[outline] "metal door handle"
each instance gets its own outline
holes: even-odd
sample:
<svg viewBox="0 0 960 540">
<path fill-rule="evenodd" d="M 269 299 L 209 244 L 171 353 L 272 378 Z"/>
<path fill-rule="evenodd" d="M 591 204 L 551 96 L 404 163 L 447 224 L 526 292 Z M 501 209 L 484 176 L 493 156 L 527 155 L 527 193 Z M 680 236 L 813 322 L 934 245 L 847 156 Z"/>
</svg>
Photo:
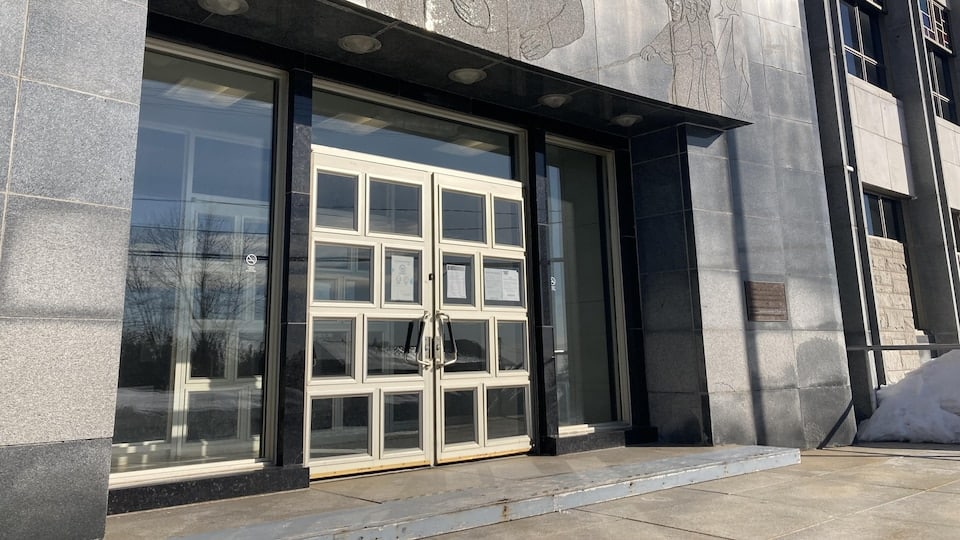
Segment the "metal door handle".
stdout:
<svg viewBox="0 0 960 540">
<path fill-rule="evenodd" d="M 442 312 L 438 312 L 436 316 L 441 325 L 441 334 L 442 332 L 442 326 L 445 324 L 447 328 L 452 346 L 452 352 L 453 356 L 451 360 L 447 361 L 445 360 L 440 363 L 440 367 L 445 367 L 456 363 L 458 359 L 458 349 L 454 333 L 450 316 Z M 443 358 L 445 359 L 446 355 L 446 351 L 444 351 Z"/>
<path fill-rule="evenodd" d="M 430 313 L 425 311 L 423 316 L 419 320 L 418 344 L 417 363 L 427 369 L 434 365 L 435 362 L 431 359 L 425 359 L 425 354 L 432 348 L 432 344 L 428 347 L 423 346 L 425 341 L 424 335 L 424 331 L 426 323 L 431 317 Z"/>
</svg>

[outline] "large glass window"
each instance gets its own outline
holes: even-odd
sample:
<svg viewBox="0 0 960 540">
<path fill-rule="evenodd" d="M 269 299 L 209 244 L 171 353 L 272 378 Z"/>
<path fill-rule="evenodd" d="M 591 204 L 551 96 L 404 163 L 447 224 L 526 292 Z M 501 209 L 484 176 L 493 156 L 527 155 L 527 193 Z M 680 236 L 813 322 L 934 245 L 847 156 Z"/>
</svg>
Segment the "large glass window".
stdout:
<svg viewBox="0 0 960 540">
<path fill-rule="evenodd" d="M 949 11 L 941 0 L 919 0 L 919 4 L 924 35 L 929 40 L 950 52 L 951 46 L 951 35 L 949 21 Z"/>
<path fill-rule="evenodd" d="M 605 161 L 603 156 L 550 144 L 547 149 L 548 179 L 548 202 L 552 300 L 554 320 L 558 402 L 560 422 L 563 426 L 611 422 L 620 420 L 618 401 L 618 362 L 614 340 L 613 311 L 610 275 L 608 228 L 605 214 Z"/>
<path fill-rule="evenodd" d="M 943 118 L 954 122 L 958 121 L 956 102 L 954 95 L 950 63 L 951 57 L 938 50 L 930 50 L 928 56 L 933 102 L 936 114 Z"/>
<path fill-rule="evenodd" d="M 313 93 L 313 144 L 361 152 L 418 163 L 502 178 L 516 179 L 517 172 L 513 158 L 514 136 L 510 134 L 413 112 L 320 90 Z"/>
<path fill-rule="evenodd" d="M 271 193 L 273 174 L 276 80 L 148 50 L 145 55 L 131 225 L 112 467 L 114 473 L 168 466 L 260 457 L 263 416 Z"/>
<path fill-rule="evenodd" d="M 870 193 L 864 193 L 865 226 L 869 235 L 882 237 L 902 242 L 904 241 L 903 223 L 901 209 L 899 200 Z"/>
<path fill-rule="evenodd" d="M 840 5 L 841 27 L 843 36 L 846 68 L 848 73 L 880 87 L 886 87 L 886 77 L 882 49 L 880 26 L 880 13 L 877 2 L 868 0 L 841 0 Z"/>
</svg>

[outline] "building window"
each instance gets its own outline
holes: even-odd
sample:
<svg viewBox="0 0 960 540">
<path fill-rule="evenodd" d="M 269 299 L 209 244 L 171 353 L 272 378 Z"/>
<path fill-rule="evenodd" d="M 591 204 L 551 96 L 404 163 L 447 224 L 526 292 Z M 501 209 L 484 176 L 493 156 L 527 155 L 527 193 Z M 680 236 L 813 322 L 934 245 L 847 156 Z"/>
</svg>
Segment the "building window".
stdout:
<svg viewBox="0 0 960 540">
<path fill-rule="evenodd" d="M 274 172 L 275 104 L 278 82 L 275 78 L 153 51 L 145 52 L 129 246 L 113 448 L 112 471 L 118 473 L 181 465 L 261 458 L 262 447 L 271 217 Z"/>
<path fill-rule="evenodd" d="M 930 41 L 949 51 L 951 50 L 951 36 L 949 24 L 949 11 L 939 0 L 919 0 L 919 3 L 924 36 Z"/>
<path fill-rule="evenodd" d="M 869 193 L 864 193 L 864 207 L 867 233 L 872 236 L 876 236 L 904 242 L 903 222 L 900 201 L 895 199 Z"/>
<path fill-rule="evenodd" d="M 941 117 L 954 122 L 958 121 L 956 103 L 953 92 L 952 75 L 948 56 L 939 51 L 929 50 L 928 56 L 933 102 L 936 114 Z"/>
<path fill-rule="evenodd" d="M 880 10 L 877 2 L 865 0 L 842 0 L 840 4 L 840 12 L 847 72 L 880 87 L 886 87 L 885 67 L 883 63 L 881 39 L 879 25 Z"/>
</svg>

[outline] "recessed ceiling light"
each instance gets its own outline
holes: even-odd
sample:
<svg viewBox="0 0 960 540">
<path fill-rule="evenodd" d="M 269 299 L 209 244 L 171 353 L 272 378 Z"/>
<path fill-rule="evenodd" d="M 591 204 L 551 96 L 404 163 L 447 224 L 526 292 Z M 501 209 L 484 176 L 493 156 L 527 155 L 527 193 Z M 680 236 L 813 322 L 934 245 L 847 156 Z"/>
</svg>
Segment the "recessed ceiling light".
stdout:
<svg viewBox="0 0 960 540">
<path fill-rule="evenodd" d="M 225 16 L 238 15 L 248 11 L 249 6 L 246 0 L 198 0 L 200 7 L 212 13 Z"/>
<path fill-rule="evenodd" d="M 611 119 L 611 122 L 619 126 L 624 127 L 630 127 L 641 121 L 644 118 L 640 115 L 630 114 L 621 114 Z"/>
<path fill-rule="evenodd" d="M 455 82 L 466 85 L 472 85 L 486 78 L 487 75 L 485 71 L 481 69 L 469 68 L 460 68 L 449 73 L 448 77 Z"/>
<path fill-rule="evenodd" d="M 556 109 L 565 105 L 572 101 L 572 96 L 565 94 L 547 94 L 539 98 L 539 103 L 545 106 Z"/>
<path fill-rule="evenodd" d="M 377 39 L 367 35 L 356 34 L 345 36 L 339 39 L 338 44 L 341 49 L 356 54 L 366 54 L 374 52 L 378 50 L 382 47 L 382 43 Z"/>
</svg>

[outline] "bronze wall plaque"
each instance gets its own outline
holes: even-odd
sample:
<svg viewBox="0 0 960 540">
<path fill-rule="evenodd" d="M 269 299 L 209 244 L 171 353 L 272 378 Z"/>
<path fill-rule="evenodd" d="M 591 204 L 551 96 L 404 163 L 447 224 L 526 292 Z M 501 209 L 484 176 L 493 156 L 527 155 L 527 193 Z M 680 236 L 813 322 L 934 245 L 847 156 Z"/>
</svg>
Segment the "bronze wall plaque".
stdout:
<svg viewBox="0 0 960 540">
<path fill-rule="evenodd" d="M 788 321 L 785 283 L 744 281 L 747 312 L 747 317 L 749 321 L 763 322 Z"/>
</svg>

